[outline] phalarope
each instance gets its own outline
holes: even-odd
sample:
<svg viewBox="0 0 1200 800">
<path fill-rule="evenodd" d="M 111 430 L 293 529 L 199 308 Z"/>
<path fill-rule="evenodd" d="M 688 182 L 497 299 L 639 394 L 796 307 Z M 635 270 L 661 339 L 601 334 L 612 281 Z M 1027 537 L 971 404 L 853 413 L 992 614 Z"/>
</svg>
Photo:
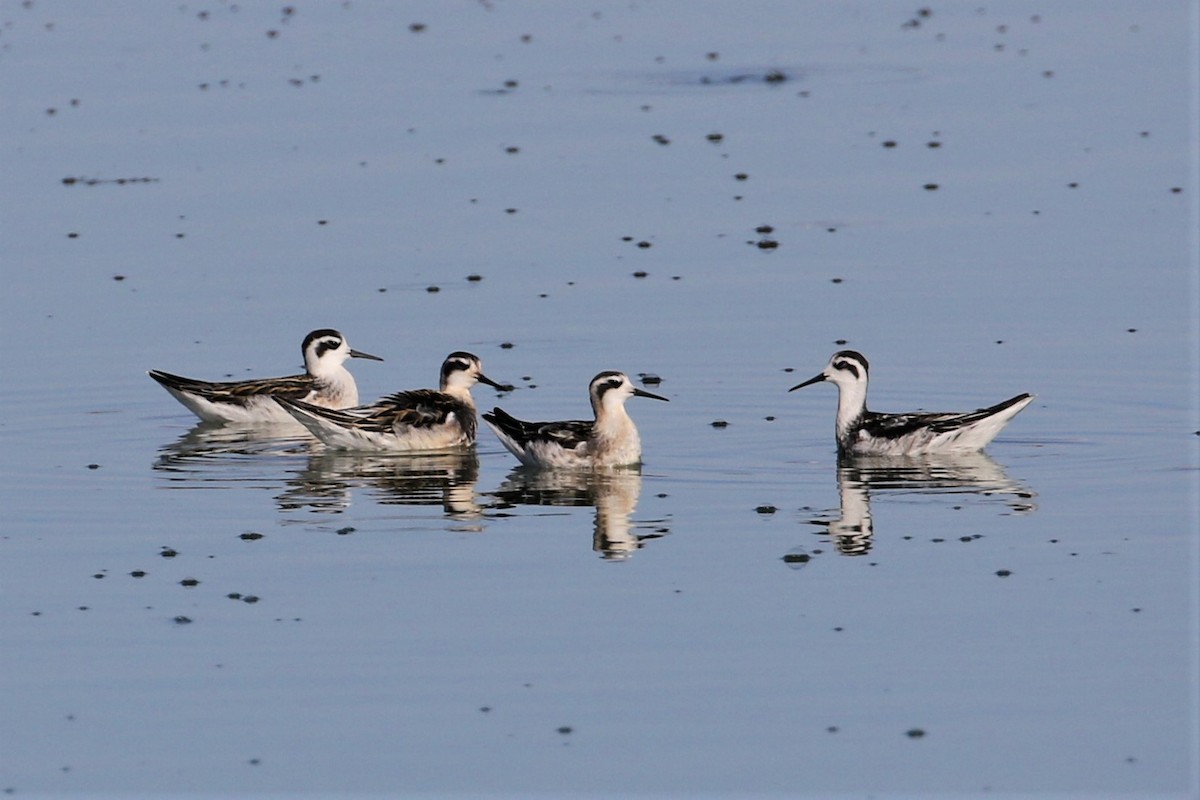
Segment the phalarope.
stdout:
<svg viewBox="0 0 1200 800">
<path fill-rule="evenodd" d="M 472 445 L 475 441 L 477 428 L 476 409 L 470 390 L 479 381 L 503 391 L 511 388 L 497 383 L 483 374 L 481 362 L 477 356 L 464 352 L 454 352 L 442 363 L 439 390 L 421 389 L 398 392 L 369 405 L 340 410 L 328 409 L 278 396 L 276 402 L 326 445 L 334 449 L 403 452 L 442 450 Z"/>
<path fill-rule="evenodd" d="M 342 364 L 348 357 L 382 361 L 380 357 L 352 349 L 340 332 L 330 329 L 319 329 L 308 333 L 302 344 L 306 373 L 301 375 L 227 382 L 211 382 L 183 377 L 156 370 L 147 373 L 181 403 L 203 420 L 213 422 L 291 422 L 291 417 L 270 399 L 275 395 L 330 408 L 352 407 L 358 403 L 358 391 L 354 378 Z"/>
<path fill-rule="evenodd" d="M 589 421 L 526 422 L 515 418 L 498 407 L 482 415 L 504 446 L 524 464 L 536 467 L 596 468 L 637 465 L 641 458 L 641 445 L 637 429 L 625 409 L 625 402 L 631 395 L 666 401 L 667 398 L 636 388 L 626 374 L 616 371 L 604 371 L 594 377 L 588 387 L 595 420 Z"/>
<path fill-rule="evenodd" d="M 873 412 L 866 408 L 869 363 L 863 355 L 855 351 L 843 350 L 834 354 L 822 373 L 787 390 L 792 391 L 827 379 L 839 388 L 839 402 L 836 420 L 836 435 L 839 453 L 843 455 L 910 455 L 978 451 L 985 447 L 1012 418 L 1033 400 L 1033 394 L 1023 393 L 992 406 L 965 413 L 941 413 L 919 412 L 894 414 Z"/>
</svg>

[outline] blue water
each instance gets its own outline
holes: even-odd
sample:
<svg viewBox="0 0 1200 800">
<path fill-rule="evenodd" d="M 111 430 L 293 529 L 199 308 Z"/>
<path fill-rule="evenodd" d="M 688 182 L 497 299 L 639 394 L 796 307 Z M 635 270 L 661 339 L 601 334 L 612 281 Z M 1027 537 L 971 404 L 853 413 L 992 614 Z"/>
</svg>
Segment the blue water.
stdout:
<svg viewBox="0 0 1200 800">
<path fill-rule="evenodd" d="M 922 18 L 907 4 L 350 4 L 127 6 L 39 3 L 3 5 L 0 26 L 4 378 L 0 385 L 0 787 L 15 794 L 636 794 L 1196 796 L 1199 356 L 1195 4 L 947 5 Z M 646 449 L 642 473 L 571 481 L 523 473 L 488 430 L 468 457 L 389 458 L 329 453 L 298 432 L 203 427 L 144 374 L 150 367 L 210 379 L 295 373 L 305 332 L 333 326 L 385 363 L 351 362 L 363 397 L 432 384 L 447 352 L 470 349 L 512 394 L 477 388 L 477 403 L 534 419 L 586 416 L 588 379 L 603 368 L 658 375 L 670 404 L 629 401 Z M 1039 396 L 978 459 L 837 468 L 830 385 L 786 393 L 844 346 L 869 355 L 874 409 L 970 410 L 1027 390 Z"/>
</svg>

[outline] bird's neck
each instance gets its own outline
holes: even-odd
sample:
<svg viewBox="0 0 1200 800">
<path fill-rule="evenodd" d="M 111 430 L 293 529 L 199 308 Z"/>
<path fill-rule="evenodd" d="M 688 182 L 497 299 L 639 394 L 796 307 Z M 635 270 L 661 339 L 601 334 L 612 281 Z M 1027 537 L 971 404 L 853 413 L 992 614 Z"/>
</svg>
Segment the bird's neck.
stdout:
<svg viewBox="0 0 1200 800">
<path fill-rule="evenodd" d="M 596 416 L 594 430 L 597 437 L 608 439 L 618 439 L 637 435 L 636 429 L 623 404 L 618 404 L 611 406 L 601 406 L 596 409 Z"/>
<path fill-rule="evenodd" d="M 356 383 L 351 373 L 340 364 L 334 367 L 311 372 L 316 384 L 322 388 L 326 393 L 338 399 L 339 406 L 354 406 L 358 404 L 358 391 Z"/>
<path fill-rule="evenodd" d="M 446 394 L 454 398 L 468 407 L 474 409 L 475 407 L 471 391 L 471 387 L 452 383 L 442 387 L 441 391 Z"/>
<path fill-rule="evenodd" d="M 839 400 L 836 421 L 836 427 L 839 440 L 844 439 L 861 420 L 866 411 L 866 402 L 867 388 L 864 382 L 839 387 Z"/>
</svg>

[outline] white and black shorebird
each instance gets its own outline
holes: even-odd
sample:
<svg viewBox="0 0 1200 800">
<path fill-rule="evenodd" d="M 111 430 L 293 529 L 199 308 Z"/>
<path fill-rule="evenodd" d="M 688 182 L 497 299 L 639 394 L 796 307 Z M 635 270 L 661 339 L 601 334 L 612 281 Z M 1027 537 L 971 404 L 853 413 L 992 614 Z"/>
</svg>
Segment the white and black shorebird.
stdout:
<svg viewBox="0 0 1200 800">
<path fill-rule="evenodd" d="M 156 370 L 147 373 L 181 403 L 203 420 L 213 422 L 269 423 L 290 422 L 292 418 L 270 398 L 283 397 L 329 408 L 346 408 L 358 404 L 358 390 L 354 378 L 343 365 L 347 358 L 359 358 L 382 361 L 380 357 L 351 349 L 342 333 L 332 329 L 318 329 L 309 333 L 301 344 L 306 373 L 292 376 L 225 382 L 212 382 L 183 377 Z"/>
<path fill-rule="evenodd" d="M 625 373 L 605 370 L 594 377 L 589 386 L 589 394 L 594 416 L 592 421 L 527 422 L 515 418 L 498 407 L 482 416 L 507 449 L 527 466 L 553 468 L 600 468 L 638 465 L 641 460 L 641 444 L 637 429 L 625 409 L 626 399 L 635 396 L 667 401 L 667 398 L 636 388 Z"/>
<path fill-rule="evenodd" d="M 869 363 L 861 353 L 844 349 L 834 354 L 823 371 L 812 378 L 792 387 L 791 391 L 822 381 L 830 381 L 839 388 L 839 402 L 836 420 L 836 435 L 839 455 L 914 455 L 978 451 L 985 447 L 1011 419 L 1033 400 L 1033 394 L 1023 393 L 992 406 L 965 413 L 879 413 L 866 409 Z"/>
<path fill-rule="evenodd" d="M 418 452 L 444 450 L 473 445 L 477 429 L 476 408 L 470 391 L 478 381 L 503 391 L 511 388 L 497 383 L 483 374 L 480 358 L 462 351 L 450 354 L 441 365 L 439 390 L 423 389 L 403 391 L 387 396 L 372 404 L 341 410 L 328 409 L 282 397 L 275 398 L 277 403 L 326 445 L 334 449 L 385 452 Z"/>
</svg>

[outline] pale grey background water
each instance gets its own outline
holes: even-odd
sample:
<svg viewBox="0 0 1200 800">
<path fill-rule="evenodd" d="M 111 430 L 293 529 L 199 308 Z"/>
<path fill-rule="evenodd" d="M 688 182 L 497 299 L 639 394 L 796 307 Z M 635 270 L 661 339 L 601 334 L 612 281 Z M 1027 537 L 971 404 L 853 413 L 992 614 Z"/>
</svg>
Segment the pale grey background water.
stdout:
<svg viewBox="0 0 1200 800">
<path fill-rule="evenodd" d="M 0 5 L 4 371 L 0 428 L 0 787 L 15 794 L 160 793 L 652 794 L 1196 796 L 1197 525 L 1196 4 L 1085 2 L 930 5 L 898 3 L 291 3 L 34 3 Z M 519 386 L 499 402 L 521 417 L 582 416 L 587 379 L 603 368 L 658 374 L 671 404 L 631 401 L 647 451 L 643 475 L 592 484 L 530 480 L 485 430 L 475 460 L 365 458 L 323 453 L 302 437 L 205 430 L 143 373 L 152 367 L 205 378 L 292 373 L 304 333 L 327 325 L 386 363 L 352 363 L 364 398 L 431 383 L 446 352 L 477 351 L 491 376 Z M 831 386 L 784 392 L 823 365 L 841 339 L 873 360 L 873 408 L 969 409 L 1027 390 L 1039 395 L 976 463 L 937 465 L 939 476 L 837 472 Z M 835 534 L 870 510 L 872 536 Z"/>
</svg>

